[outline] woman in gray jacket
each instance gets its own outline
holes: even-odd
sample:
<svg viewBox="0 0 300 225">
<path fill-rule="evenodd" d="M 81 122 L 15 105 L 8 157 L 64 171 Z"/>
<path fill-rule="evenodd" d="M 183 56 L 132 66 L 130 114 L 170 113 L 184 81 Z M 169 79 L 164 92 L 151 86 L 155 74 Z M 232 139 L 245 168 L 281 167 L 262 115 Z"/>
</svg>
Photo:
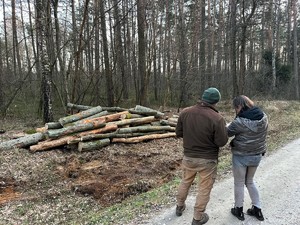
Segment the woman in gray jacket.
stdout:
<svg viewBox="0 0 300 225">
<path fill-rule="evenodd" d="M 233 100 L 233 105 L 236 112 L 236 117 L 233 122 L 230 123 L 227 128 L 228 136 L 230 137 L 234 136 L 230 144 L 232 153 L 232 167 L 234 179 L 234 190 L 235 206 L 231 209 L 231 213 L 239 219 L 244 220 L 243 206 L 244 198 L 244 185 L 246 185 L 248 191 L 252 202 L 252 208 L 247 210 L 247 215 L 255 216 L 258 220 L 263 221 L 264 219 L 261 209 L 261 205 L 259 193 L 254 181 L 254 176 L 262 157 L 266 151 L 266 140 L 268 124 L 267 116 L 259 107 L 255 106 L 253 102 L 246 96 L 242 95 L 237 97 Z"/>
</svg>

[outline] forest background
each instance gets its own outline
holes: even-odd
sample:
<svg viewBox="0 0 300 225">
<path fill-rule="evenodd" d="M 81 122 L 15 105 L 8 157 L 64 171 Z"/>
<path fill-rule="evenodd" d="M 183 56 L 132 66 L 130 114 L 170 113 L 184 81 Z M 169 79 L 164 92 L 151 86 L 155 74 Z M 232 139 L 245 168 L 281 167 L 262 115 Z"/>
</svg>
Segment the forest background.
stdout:
<svg viewBox="0 0 300 225">
<path fill-rule="evenodd" d="M 127 107 L 137 104 L 148 106 L 170 106 L 181 108 L 194 103 L 205 88 L 212 86 L 221 90 L 223 101 L 239 94 L 245 94 L 253 98 L 299 100 L 299 94 L 299 2 L 295 0 L 160 0 L 153 1 L 141 0 L 34 0 L 2 0 L 0 28 L 0 111 L 2 116 L 27 114 L 41 118 L 46 122 L 53 121 L 59 112 L 67 112 L 67 102 L 86 105 L 117 106 Z"/>
</svg>

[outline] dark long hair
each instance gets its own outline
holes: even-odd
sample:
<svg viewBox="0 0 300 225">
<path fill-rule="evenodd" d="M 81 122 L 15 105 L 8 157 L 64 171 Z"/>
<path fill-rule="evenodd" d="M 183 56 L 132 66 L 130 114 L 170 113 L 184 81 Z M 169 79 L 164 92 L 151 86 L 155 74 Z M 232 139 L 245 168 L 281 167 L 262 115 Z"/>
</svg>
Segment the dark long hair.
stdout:
<svg viewBox="0 0 300 225">
<path fill-rule="evenodd" d="M 241 112 L 245 111 L 253 107 L 254 105 L 253 101 L 246 96 L 244 95 L 240 95 L 236 97 L 233 100 L 233 106 L 234 108 L 238 108 L 239 106 L 243 107 L 241 109 Z"/>
</svg>

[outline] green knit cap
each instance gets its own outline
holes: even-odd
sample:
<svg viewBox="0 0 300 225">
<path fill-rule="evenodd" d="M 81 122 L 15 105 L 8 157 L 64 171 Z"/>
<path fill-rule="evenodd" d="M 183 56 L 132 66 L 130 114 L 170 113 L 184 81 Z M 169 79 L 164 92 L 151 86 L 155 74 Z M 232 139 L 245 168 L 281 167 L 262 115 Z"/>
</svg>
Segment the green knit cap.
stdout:
<svg viewBox="0 0 300 225">
<path fill-rule="evenodd" d="M 221 95 L 218 89 L 214 88 L 215 87 L 211 87 L 207 89 L 203 92 L 202 99 L 202 100 L 210 104 L 216 104 L 221 99 Z"/>
</svg>

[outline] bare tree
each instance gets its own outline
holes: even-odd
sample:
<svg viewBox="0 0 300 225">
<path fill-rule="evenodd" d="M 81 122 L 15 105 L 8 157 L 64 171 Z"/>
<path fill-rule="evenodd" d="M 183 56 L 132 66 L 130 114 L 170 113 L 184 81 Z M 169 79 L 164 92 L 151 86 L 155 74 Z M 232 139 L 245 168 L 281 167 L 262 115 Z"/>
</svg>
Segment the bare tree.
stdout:
<svg viewBox="0 0 300 225">
<path fill-rule="evenodd" d="M 122 40 L 121 29 L 122 21 L 120 18 L 119 8 L 118 4 L 118 0 L 114 0 L 114 11 L 115 23 L 114 27 L 115 31 L 115 42 L 116 54 L 117 68 L 121 76 L 122 82 L 122 87 L 123 97 L 124 99 L 128 99 L 129 96 L 128 91 L 128 74 L 125 74 L 126 68 L 126 63 L 125 65 L 126 60 L 124 58 L 123 45 Z"/>
<path fill-rule="evenodd" d="M 137 96 L 139 100 L 139 104 L 143 105 L 147 105 L 148 104 L 147 95 L 147 91 L 148 85 L 146 82 L 146 45 L 145 34 L 146 4 L 145 0 L 137 0 L 137 10 L 138 30 L 138 70 L 140 82 L 139 88 L 140 92 L 140 96 Z"/>
<path fill-rule="evenodd" d="M 231 0 L 230 3 L 230 25 L 231 33 L 230 31 L 231 37 L 230 35 L 230 40 L 231 64 L 231 71 L 233 83 L 233 96 L 235 96 L 239 95 L 238 83 L 237 74 L 237 62 L 236 43 L 237 29 L 236 20 L 237 8 L 237 4 L 239 0 Z"/>
<path fill-rule="evenodd" d="M 239 86 L 239 93 L 244 93 L 245 85 L 246 65 L 246 51 L 245 53 L 246 47 L 247 33 L 247 29 L 254 14 L 257 6 L 257 0 L 252 0 L 252 4 L 250 12 L 247 16 L 245 12 L 247 9 L 246 1 L 244 0 L 242 2 L 241 16 L 242 20 L 241 29 L 241 36 L 240 41 L 241 39 L 240 56 L 240 67 Z"/>
<path fill-rule="evenodd" d="M 297 19 L 298 15 L 297 10 L 297 0 L 292 0 L 293 19 L 293 59 L 294 77 L 295 93 L 295 97 L 298 101 L 299 99 L 299 73 L 298 66 L 299 68 L 298 51 L 298 29 L 298 24 Z"/>
<path fill-rule="evenodd" d="M 43 106 L 43 119 L 45 123 L 48 122 L 53 121 L 52 96 L 52 78 L 50 61 L 49 56 L 47 49 L 47 37 L 50 37 L 51 28 L 50 23 L 51 25 L 50 1 L 46 0 L 36 0 L 36 12 L 37 34 L 39 35 L 38 42 L 38 47 L 40 55 L 41 60 L 42 82 L 42 89 L 41 87 Z"/>
<path fill-rule="evenodd" d="M 21 70 L 22 72 L 21 65 L 21 61 L 19 48 L 17 30 L 16 13 L 16 9 L 15 0 L 11 0 L 12 14 L 12 22 L 13 40 L 13 62 L 15 75 L 16 74 L 21 77 L 22 75 Z"/>
<path fill-rule="evenodd" d="M 108 106 L 113 106 L 114 104 L 114 88 L 111 70 L 110 67 L 109 57 L 108 46 L 107 34 L 106 30 L 105 13 L 104 8 L 105 4 L 105 0 L 100 0 L 100 6 L 99 4 L 101 19 L 100 24 L 101 22 L 101 27 L 103 43 L 104 60 L 105 66 L 106 87 L 107 101 Z"/>
</svg>

